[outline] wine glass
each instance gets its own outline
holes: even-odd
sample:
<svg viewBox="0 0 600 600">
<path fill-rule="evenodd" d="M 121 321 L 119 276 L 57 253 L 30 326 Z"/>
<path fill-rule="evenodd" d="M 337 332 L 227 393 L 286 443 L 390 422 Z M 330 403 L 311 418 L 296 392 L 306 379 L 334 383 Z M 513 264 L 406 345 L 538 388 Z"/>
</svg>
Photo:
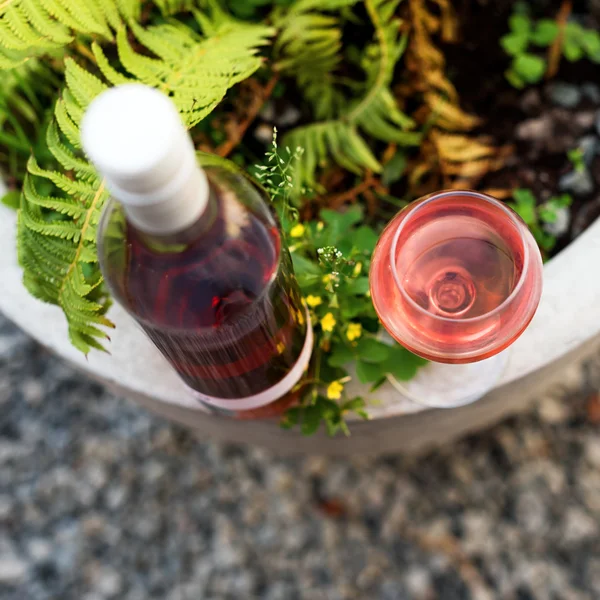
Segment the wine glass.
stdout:
<svg viewBox="0 0 600 600">
<path fill-rule="evenodd" d="M 535 240 L 522 220 L 504 204 L 483 193 L 463 190 L 451 190 L 432 194 L 418 200 L 399 212 L 385 228 L 375 249 L 370 271 L 370 290 L 376 311 L 384 327 L 393 338 L 412 352 L 433 362 L 421 369 L 415 378 L 403 383 L 389 375 L 390 382 L 404 395 L 415 402 L 434 407 L 456 407 L 473 402 L 492 389 L 502 374 L 506 363 L 506 352 L 502 352 L 518 338 L 532 319 L 539 303 L 542 289 L 542 259 Z"/>
</svg>

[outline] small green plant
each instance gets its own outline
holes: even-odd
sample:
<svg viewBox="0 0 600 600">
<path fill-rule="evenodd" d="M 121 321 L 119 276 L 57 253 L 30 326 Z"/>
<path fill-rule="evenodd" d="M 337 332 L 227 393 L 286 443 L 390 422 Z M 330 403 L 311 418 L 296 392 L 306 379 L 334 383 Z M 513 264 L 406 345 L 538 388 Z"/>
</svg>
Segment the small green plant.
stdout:
<svg viewBox="0 0 600 600">
<path fill-rule="evenodd" d="M 556 237 L 543 229 L 543 223 L 554 223 L 558 218 L 559 210 L 572 205 L 572 197 L 568 194 L 564 194 L 552 197 L 546 202 L 538 205 L 535 196 L 531 190 L 522 188 L 513 190 L 513 196 L 514 202 L 508 202 L 509 206 L 518 213 L 529 228 L 543 253 L 547 253 L 551 251 L 556 244 Z"/>
<path fill-rule="evenodd" d="M 509 33 L 501 38 L 501 44 L 504 49 L 512 58 L 511 66 L 506 72 L 507 79 L 515 88 L 522 88 L 527 84 L 535 84 L 542 80 L 547 68 L 546 59 L 536 54 L 536 49 L 547 48 L 554 43 L 560 32 L 559 26 L 553 19 L 545 19 L 533 20 L 528 13 L 527 4 L 517 3 L 514 11 L 509 20 Z M 585 57 L 596 63 L 600 63 L 600 33 L 593 29 L 587 29 L 574 21 L 569 21 L 565 25 L 561 51 L 562 55 L 570 62 L 574 62 Z"/>
<path fill-rule="evenodd" d="M 400 380 L 409 380 L 426 361 L 395 343 L 391 345 L 380 340 L 381 327 L 370 298 L 368 275 L 372 253 L 378 238 L 377 232 L 365 223 L 362 207 L 355 205 L 343 212 L 326 209 L 321 210 L 320 219 L 301 223 L 297 219 L 297 211 L 291 206 L 294 193 L 294 166 L 303 154 L 300 148 L 279 150 L 275 131 L 273 147 L 267 154 L 267 164 L 256 166 L 256 176 L 272 197 L 288 243 L 299 284 L 309 310 L 315 334 L 314 350 L 310 373 L 302 385 L 302 402 L 285 413 L 282 425 L 288 429 L 298 424 L 305 435 L 313 434 L 323 422 L 330 436 L 340 431 L 349 432 L 345 417 L 352 412 L 367 419 L 366 400 L 363 396 L 347 397 L 347 384 L 352 377 L 350 368 L 353 364 L 357 379 L 373 391 L 384 382 L 389 372 Z"/>
<path fill-rule="evenodd" d="M 574 148 L 568 151 L 567 154 L 568 159 L 571 163 L 575 171 L 580 173 L 585 171 L 586 167 L 584 157 L 584 149 L 577 147 L 579 148 Z"/>
</svg>

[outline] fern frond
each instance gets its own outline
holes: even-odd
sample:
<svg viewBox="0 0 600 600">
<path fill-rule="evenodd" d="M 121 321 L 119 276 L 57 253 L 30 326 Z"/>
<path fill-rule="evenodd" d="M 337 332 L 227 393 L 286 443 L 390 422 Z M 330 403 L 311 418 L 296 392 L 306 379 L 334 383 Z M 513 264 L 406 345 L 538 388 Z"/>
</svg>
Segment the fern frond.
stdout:
<svg viewBox="0 0 600 600">
<path fill-rule="evenodd" d="M 155 0 L 155 3 L 159 8 L 162 14 L 166 17 L 174 15 L 180 12 L 192 11 L 195 7 L 195 0 Z"/>
<path fill-rule="evenodd" d="M 90 229 L 96 225 L 98 212 L 109 196 L 96 176 L 95 184 L 76 179 L 70 186 L 64 186 L 67 195 L 63 198 L 40 195 L 37 191 L 33 178 L 40 177 L 59 184 L 65 183 L 56 173 L 40 169 L 33 159 L 30 164 L 24 187 L 18 221 L 19 261 L 24 270 L 24 283 L 31 293 L 42 300 L 60 305 L 67 319 L 70 339 L 77 348 L 86 353 L 93 347 L 102 347 L 95 338 L 107 338 L 106 334 L 98 326 L 112 327 L 112 323 L 104 316 L 109 304 L 108 298 L 92 299 L 91 295 L 100 283 L 97 259 L 92 263 L 94 267 L 87 278 L 84 274 L 80 257 L 89 246 L 95 243 L 95 234 L 90 236 Z"/>
<path fill-rule="evenodd" d="M 188 28 L 183 28 L 170 24 L 163 24 L 145 29 L 132 23 L 132 30 L 138 41 L 153 53 L 155 57 L 142 55 L 133 49 L 123 28 L 117 34 L 117 46 L 120 62 L 131 77 L 123 75 L 112 67 L 98 43 L 93 45 L 93 51 L 98 60 L 98 66 L 104 77 L 113 84 L 129 81 L 139 81 L 157 88 L 170 96 L 178 107 L 187 125 L 192 127 L 210 113 L 223 98 L 230 87 L 252 75 L 262 65 L 262 60 L 258 55 L 259 48 L 267 43 L 273 29 L 260 25 L 230 22 L 216 37 L 203 38 Z M 74 92 L 94 94 L 100 82 L 88 73 L 76 73 L 74 68 L 69 73 L 76 79 L 68 85 Z"/>
<path fill-rule="evenodd" d="M 128 21 L 136 18 L 139 12 L 140 0 L 6 0 L 0 4 L 0 69 L 13 68 L 33 57 L 60 50 L 72 42 L 76 35 L 96 36 L 105 39 L 112 39 L 113 32 L 123 20 Z"/>
<path fill-rule="evenodd" d="M 406 38 L 399 35 L 401 21 L 394 16 L 400 0 L 364 0 L 375 31 L 376 45 L 370 59 L 365 64 L 366 78 L 364 94 L 347 108 L 341 111 L 337 120 L 330 120 L 294 130 L 283 142 L 289 146 L 299 145 L 305 149 L 296 173 L 299 186 L 317 187 L 315 175 L 317 168 L 325 166 L 329 156 L 342 167 L 353 172 L 360 172 L 362 168 L 380 172 L 381 166 L 373 155 L 361 134 L 367 134 L 375 139 L 407 146 L 419 144 L 422 135 L 412 130 L 416 123 L 399 109 L 397 103 L 390 90 L 394 70 L 406 47 Z M 304 3 L 312 6 L 317 4 L 311 0 Z"/>
<path fill-rule="evenodd" d="M 335 72 L 341 60 L 342 33 L 339 15 L 323 14 L 329 11 L 334 11 L 356 4 L 358 0 L 301 0 L 292 5 L 287 11 L 274 11 L 274 24 L 280 31 L 275 44 L 275 52 L 278 57 L 277 68 L 283 72 L 295 76 L 299 87 L 312 105 L 317 119 L 329 119 L 338 113 L 343 106 L 344 98 L 335 85 Z"/>
<path fill-rule="evenodd" d="M 400 36 L 400 19 L 393 17 L 401 0 L 365 0 L 365 4 L 375 30 L 375 35 L 377 42 L 377 51 L 374 58 L 366 65 L 367 77 L 367 92 L 350 110 L 346 117 L 348 121 L 359 126 L 377 139 L 389 142 L 395 142 L 405 145 L 419 145 L 420 135 L 405 131 L 414 127 L 414 122 L 399 109 L 395 100 L 389 89 L 397 62 L 404 52 L 407 42 L 406 36 Z"/>
<path fill-rule="evenodd" d="M 91 73 L 70 58 L 65 59 L 65 87 L 55 107 L 54 118 L 47 130 L 47 145 L 53 156 L 63 168 L 63 172 L 42 168 L 33 157 L 29 160 L 18 219 L 19 260 L 24 270 L 23 280 L 28 290 L 38 298 L 61 306 L 66 317 L 72 343 L 83 352 L 102 347 L 100 340 L 107 337 L 102 327 L 113 326 L 105 316 L 109 302 L 103 291 L 97 255 L 96 236 L 102 209 L 108 197 L 103 183 L 91 165 L 82 157 L 79 130 L 81 119 L 89 103 L 110 85 L 130 81 L 144 81 L 171 96 L 189 127 L 194 125 L 217 105 L 231 86 L 252 74 L 261 65 L 258 49 L 267 42 L 272 30 L 265 26 L 240 23 L 220 18 L 207 28 L 216 35 L 202 37 L 187 27 L 168 23 L 145 29 L 133 22 L 129 25 L 138 42 L 146 48 L 145 55 L 132 47 L 124 27 L 117 28 L 116 44 L 121 66 L 129 75 L 124 75 L 108 59 L 99 43 L 93 43 L 92 50 L 98 61 L 99 77 Z M 57 191 L 50 196 L 38 192 L 37 180 L 44 180 Z M 95 4 L 86 14 L 96 14 Z M 52 0 L 43 0 L 45 7 Z"/>
<path fill-rule="evenodd" d="M 377 172 L 381 171 L 381 166 L 365 142 L 353 126 L 338 120 L 320 123 L 297 128 L 286 136 L 284 143 L 291 148 L 300 147 L 305 150 L 297 162 L 295 172 L 297 185 L 306 185 L 316 190 L 321 191 L 315 177 L 317 167 L 326 167 L 331 157 L 339 165 L 352 172 L 359 173 L 365 168 Z"/>
</svg>

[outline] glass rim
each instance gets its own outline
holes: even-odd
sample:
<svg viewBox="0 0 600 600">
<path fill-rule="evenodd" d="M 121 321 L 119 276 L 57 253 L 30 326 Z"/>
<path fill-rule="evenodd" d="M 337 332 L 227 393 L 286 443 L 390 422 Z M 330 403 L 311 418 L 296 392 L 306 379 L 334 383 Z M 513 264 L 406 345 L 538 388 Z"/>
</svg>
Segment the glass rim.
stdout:
<svg viewBox="0 0 600 600">
<path fill-rule="evenodd" d="M 392 273 L 396 287 L 408 303 L 419 312 L 439 322 L 458 323 L 477 323 L 503 312 L 519 294 L 524 284 L 529 268 L 529 246 L 526 239 L 522 221 L 510 208 L 498 200 L 484 193 L 471 190 L 455 189 L 436 192 L 428 196 L 413 208 L 407 207 L 407 214 L 395 232 L 389 252 L 389 259 Z M 459 194 L 477 198 L 500 209 L 517 229 L 523 250 L 523 268 L 519 277 L 510 294 L 496 307 L 490 311 L 478 316 L 458 319 L 433 314 L 414 301 L 400 282 L 397 268 L 396 251 L 399 238 L 409 218 L 425 206 L 446 197 Z"/>
</svg>

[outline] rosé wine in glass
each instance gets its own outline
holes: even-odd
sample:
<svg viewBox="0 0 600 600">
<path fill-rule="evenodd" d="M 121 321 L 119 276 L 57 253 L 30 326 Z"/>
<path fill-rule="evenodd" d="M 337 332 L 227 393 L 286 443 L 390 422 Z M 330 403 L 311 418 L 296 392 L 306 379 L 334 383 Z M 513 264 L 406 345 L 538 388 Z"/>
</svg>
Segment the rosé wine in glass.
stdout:
<svg viewBox="0 0 600 600">
<path fill-rule="evenodd" d="M 539 303 L 542 287 L 542 260 L 533 236 L 519 217 L 502 203 L 482 193 L 457 190 L 437 193 L 416 201 L 396 215 L 383 232 L 374 253 L 370 275 L 371 294 L 375 308 L 385 328 L 394 339 L 416 354 L 439 363 L 463 364 L 482 361 L 499 353 L 515 341 L 531 321 Z M 465 403 L 458 398 L 451 401 L 433 401 L 433 405 L 456 405 Z"/>
</svg>

